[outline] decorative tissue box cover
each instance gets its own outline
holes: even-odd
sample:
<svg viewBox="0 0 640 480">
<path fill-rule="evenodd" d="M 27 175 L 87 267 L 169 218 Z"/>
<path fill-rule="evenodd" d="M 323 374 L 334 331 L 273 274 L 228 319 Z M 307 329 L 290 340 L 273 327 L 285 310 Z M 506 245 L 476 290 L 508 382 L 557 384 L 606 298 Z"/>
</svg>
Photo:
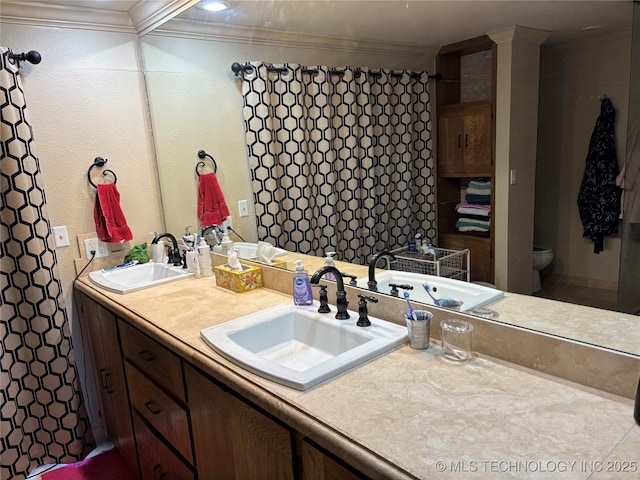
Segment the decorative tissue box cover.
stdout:
<svg viewBox="0 0 640 480">
<path fill-rule="evenodd" d="M 283 269 L 287 269 L 287 262 L 285 261 L 280 260 L 278 261 L 274 261 L 268 265 L 271 267 L 279 268 Z"/>
<path fill-rule="evenodd" d="M 242 293 L 254 289 L 262 287 L 261 267 L 248 266 L 242 265 L 243 271 L 238 271 L 231 269 L 226 265 L 221 265 L 214 268 L 216 279 L 216 284 L 221 287 L 225 288 L 238 293 Z"/>
</svg>

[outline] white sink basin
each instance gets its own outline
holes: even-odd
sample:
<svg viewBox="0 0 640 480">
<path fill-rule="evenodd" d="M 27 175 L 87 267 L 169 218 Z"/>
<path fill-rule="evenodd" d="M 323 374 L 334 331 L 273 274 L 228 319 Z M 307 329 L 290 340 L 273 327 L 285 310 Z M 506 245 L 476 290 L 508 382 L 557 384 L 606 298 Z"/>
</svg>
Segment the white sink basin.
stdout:
<svg viewBox="0 0 640 480">
<path fill-rule="evenodd" d="M 106 271 L 101 270 L 89 273 L 89 278 L 92 282 L 101 287 L 122 294 L 186 278 L 193 276 L 188 270 L 183 268 L 161 263 L 148 262 L 144 264 L 129 266 Z"/>
<path fill-rule="evenodd" d="M 391 290 L 390 283 L 401 284 L 407 284 L 413 286 L 413 290 L 409 290 L 411 300 L 433 305 L 435 303 L 422 286 L 426 282 L 431 288 L 431 292 L 436 299 L 457 299 L 463 302 L 460 311 L 466 311 L 493 303 L 505 295 L 502 291 L 487 286 L 436 276 L 392 270 L 376 273 L 377 287 L 379 292 L 389 294 Z M 357 281 L 358 287 L 367 289 L 368 278 L 362 278 Z M 401 289 L 399 295 L 402 299 L 403 294 Z"/>
<path fill-rule="evenodd" d="M 240 259 L 252 260 L 256 259 L 258 246 L 257 243 L 239 242 L 234 242 L 233 245 L 236 249 Z M 286 250 L 276 247 L 274 247 L 275 251 L 274 258 L 280 256 L 284 255 L 288 253 Z"/>
<path fill-rule="evenodd" d="M 305 390 L 390 351 L 407 341 L 407 328 L 369 316 L 372 325 L 368 327 L 357 327 L 358 313 L 350 312 L 351 318 L 347 320 L 336 320 L 334 307 L 331 313 L 321 314 L 317 312 L 318 304 L 308 307 L 296 307 L 289 303 L 257 312 L 201 331 L 202 338 L 217 352 L 236 364 L 272 381 L 300 390 Z"/>
</svg>

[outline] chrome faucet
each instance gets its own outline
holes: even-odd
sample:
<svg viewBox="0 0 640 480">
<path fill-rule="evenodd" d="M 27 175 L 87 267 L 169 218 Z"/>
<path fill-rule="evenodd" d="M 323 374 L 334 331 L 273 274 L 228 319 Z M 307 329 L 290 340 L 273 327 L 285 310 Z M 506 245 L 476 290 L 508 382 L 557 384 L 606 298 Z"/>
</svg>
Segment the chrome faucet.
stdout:
<svg viewBox="0 0 640 480">
<path fill-rule="evenodd" d="M 377 291 L 377 282 L 375 278 L 375 269 L 378 262 L 381 258 L 385 258 L 389 266 L 391 262 L 395 262 L 396 258 L 391 252 L 385 249 L 373 256 L 369 264 L 368 273 L 368 283 L 367 283 L 369 290 L 373 291 Z"/>
<path fill-rule="evenodd" d="M 172 243 L 173 248 L 169 247 L 168 252 L 168 263 L 173 263 L 174 266 L 178 266 L 182 265 L 182 260 L 178 246 L 177 240 L 172 234 L 168 233 L 160 233 L 155 236 L 151 243 L 156 245 L 162 238 L 168 238 Z"/>
<path fill-rule="evenodd" d="M 339 320 L 345 320 L 350 318 L 348 311 L 347 313 L 348 302 L 341 272 L 334 266 L 324 266 L 315 272 L 309 282 L 314 285 L 318 285 L 322 277 L 329 272 L 333 273 L 335 277 L 337 286 L 336 299 L 337 312 L 335 318 Z"/>
</svg>

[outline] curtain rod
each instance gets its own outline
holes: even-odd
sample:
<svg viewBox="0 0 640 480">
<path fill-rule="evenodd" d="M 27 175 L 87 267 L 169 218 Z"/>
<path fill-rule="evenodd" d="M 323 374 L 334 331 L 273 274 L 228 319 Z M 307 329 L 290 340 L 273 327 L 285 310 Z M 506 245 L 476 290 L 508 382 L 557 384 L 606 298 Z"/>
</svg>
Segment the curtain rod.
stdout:
<svg viewBox="0 0 640 480">
<path fill-rule="evenodd" d="M 26 53 L 15 54 L 9 48 L 8 53 L 8 58 L 17 61 L 19 65 L 19 61 L 27 61 L 32 64 L 38 64 L 41 62 L 42 58 L 39 52 L 33 50 Z"/>
<path fill-rule="evenodd" d="M 237 62 L 234 62 L 231 67 L 236 76 L 242 76 L 245 72 L 253 70 L 254 67 L 250 65 L 243 65 Z M 270 72 L 284 73 L 289 71 L 288 69 L 283 67 L 269 67 L 266 69 Z M 344 75 L 345 72 L 337 69 L 331 69 L 328 74 L 339 75 Z M 428 75 L 428 78 L 438 81 L 442 79 L 442 74 L 438 73 L 434 75 Z M 318 71 L 314 69 L 307 69 L 303 68 L 301 72 L 309 74 L 316 74 Z M 377 72 L 369 72 L 369 74 L 375 78 L 381 76 L 381 73 Z M 411 74 L 411 78 L 419 78 L 420 74 L 415 73 Z M 362 73 L 361 69 L 355 69 L 355 73 Z M 392 76 L 397 77 L 403 76 L 401 74 L 392 74 Z"/>
</svg>

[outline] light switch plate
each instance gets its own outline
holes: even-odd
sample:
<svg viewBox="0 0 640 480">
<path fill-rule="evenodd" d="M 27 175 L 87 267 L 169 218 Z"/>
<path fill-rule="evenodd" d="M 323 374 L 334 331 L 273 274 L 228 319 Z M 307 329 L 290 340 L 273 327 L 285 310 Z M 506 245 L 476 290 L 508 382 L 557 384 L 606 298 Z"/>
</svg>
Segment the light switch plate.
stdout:
<svg viewBox="0 0 640 480">
<path fill-rule="evenodd" d="M 66 247 L 70 245 L 67 227 L 65 226 L 56 226 L 58 227 L 53 227 L 54 243 L 56 247 Z"/>
<path fill-rule="evenodd" d="M 248 201 L 246 200 L 239 200 L 238 203 L 239 216 L 241 217 L 245 217 L 249 215 L 248 206 Z"/>
</svg>

